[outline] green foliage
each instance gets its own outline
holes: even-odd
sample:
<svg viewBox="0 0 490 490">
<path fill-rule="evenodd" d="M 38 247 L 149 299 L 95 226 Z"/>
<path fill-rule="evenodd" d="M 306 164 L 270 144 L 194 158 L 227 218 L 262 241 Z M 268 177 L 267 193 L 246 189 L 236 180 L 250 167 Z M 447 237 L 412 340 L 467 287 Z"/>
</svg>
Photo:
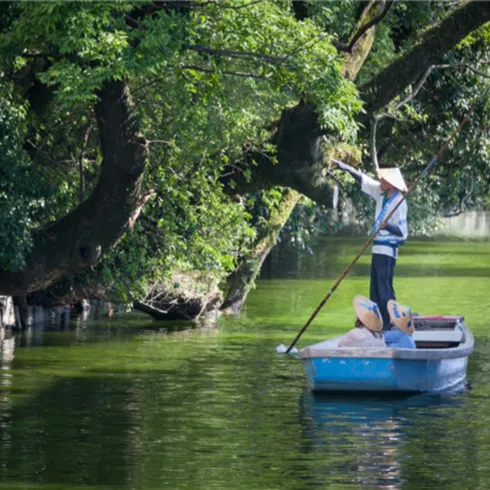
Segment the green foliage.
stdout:
<svg viewBox="0 0 490 490">
<path fill-rule="evenodd" d="M 123 55 L 128 46 L 128 35 L 125 31 L 123 14 L 131 10 L 131 4 L 119 2 L 57 2 L 41 3 L 19 4 L 19 17 L 11 24 L 9 32 L 0 40 L 0 50 L 10 52 L 8 60 L 17 55 L 14 65 L 22 64 L 32 56 L 41 54 L 50 60 L 50 67 L 37 74 L 40 80 L 50 86 L 55 86 L 60 101 L 66 104 L 80 104 L 96 100 L 95 91 L 100 88 L 104 80 L 120 79 L 127 74 L 126 63 Z"/>
<path fill-rule="evenodd" d="M 205 91 L 220 91 L 224 73 L 246 79 L 234 84 L 247 86 L 269 102 L 284 104 L 284 94 L 292 104 L 302 97 L 312 101 L 318 108 L 322 124 L 352 139 L 357 129 L 352 117 L 360 108 L 355 87 L 341 76 L 341 60 L 327 35 L 311 21 L 297 23 L 287 3 L 261 2 L 247 7 L 247 2 L 233 0 L 203 5 L 183 15 L 172 9 L 161 10 L 141 21 L 137 29 L 132 29 L 128 23 L 131 8 L 145 4 L 76 2 L 20 4 L 20 15 L 0 41 L 0 50 L 8 54 L 6 67 L 21 67 L 30 56 L 44 53 L 51 65 L 38 74 L 39 79 L 55 89 L 59 101 L 69 106 L 96 101 L 96 92 L 104 81 L 134 76 L 140 80 L 145 77 L 165 77 L 171 70 L 175 76 L 188 70 Z M 253 104 L 249 111 L 253 115 Z"/>
<path fill-rule="evenodd" d="M 351 34 L 357 22 L 357 14 L 360 8 L 359 2 L 352 0 L 342 0 L 344 1 L 328 0 L 319 2 L 315 0 L 307 1 L 309 14 L 313 21 L 326 32 L 328 32 L 338 41 L 346 42 Z"/>
<path fill-rule="evenodd" d="M 32 248 L 32 231 L 38 209 L 45 206 L 42 190 L 36 172 L 23 148 L 23 143 L 26 130 L 26 106 L 13 95 L 12 87 L 0 81 L 0 244 L 0 267 L 11 272 L 15 272 L 23 267 L 26 253 Z"/>
<path fill-rule="evenodd" d="M 104 81 L 127 79 L 142 133 L 150 142 L 149 168 L 143 185 L 154 192 L 133 232 L 127 234 L 96 271 L 125 302 L 144 291 L 148 281 L 168 276 L 172 270 L 201 270 L 219 279 L 235 267 L 237 257 L 244 252 L 281 197 L 276 188 L 238 201 L 226 196 L 219 182 L 221 175 L 235 165 L 240 166 L 244 148 L 270 149 L 268 126 L 279 118 L 283 109 L 303 101 L 314 105 L 322 125 L 341 140 L 355 143 L 359 130 L 366 141 L 366 128 L 359 129 L 354 119 L 362 107 L 354 84 L 341 77 L 343 59 L 331 44 L 335 40 L 347 41 L 361 6 L 358 2 L 308 2 L 309 17 L 298 23 L 290 1 L 225 0 L 218 2 L 163 3 L 141 2 L 42 2 L 10 4 L 0 11 L 0 73 L 16 87 L 1 86 L 0 114 L 2 131 L 0 163 L 0 236 L 4 245 L 0 254 L 0 269 L 19 270 L 31 245 L 31 231 L 67 214 L 93 191 L 102 163 L 93 109 Z M 426 91 L 409 107 L 397 114 L 401 124 L 382 123 L 378 141 L 385 162 L 400 162 L 410 180 L 474 99 L 472 87 L 479 79 L 454 75 L 434 74 Z M 426 180 L 416 200 L 435 213 L 456 211 L 461 207 L 479 206 L 488 201 L 488 137 L 474 128 L 465 143 L 459 140 L 449 153 L 455 163 L 469 158 L 478 165 L 457 163 Z M 378 29 L 376 45 L 361 75 L 362 82 L 415 42 L 422 28 L 446 15 L 449 7 L 432 2 L 397 3 Z M 308 237 L 335 227 L 329 213 L 303 202 L 294 213 L 287 232 L 300 244 L 306 244 Z M 483 56 L 489 39 L 484 29 L 453 53 L 455 62 L 476 61 Z M 346 179 L 344 185 L 362 221 L 369 221 L 372 206 L 359 194 L 358 188 Z M 432 135 L 422 149 L 413 150 L 409 132 Z M 420 231 L 424 212 L 411 214 Z M 485 111 L 478 112 L 480 127 L 488 123 Z M 437 186 L 442 186 L 441 198 L 436 200 Z M 448 181 L 457 182 L 452 193 Z"/>
<path fill-rule="evenodd" d="M 114 293 L 119 301 L 129 303 L 138 297 L 144 296 L 150 283 L 159 280 L 169 280 L 175 272 L 203 271 L 211 282 L 223 280 L 235 267 L 238 257 L 244 253 L 255 234 L 248 222 L 249 214 L 245 213 L 243 203 L 231 201 L 221 190 L 212 175 L 212 169 L 204 166 L 187 178 L 179 179 L 172 168 L 161 168 L 148 179 L 160 190 L 148 203 L 134 230 L 126 234 L 121 244 L 108 255 L 97 268 L 102 274 L 95 274 L 96 280 Z"/>
</svg>

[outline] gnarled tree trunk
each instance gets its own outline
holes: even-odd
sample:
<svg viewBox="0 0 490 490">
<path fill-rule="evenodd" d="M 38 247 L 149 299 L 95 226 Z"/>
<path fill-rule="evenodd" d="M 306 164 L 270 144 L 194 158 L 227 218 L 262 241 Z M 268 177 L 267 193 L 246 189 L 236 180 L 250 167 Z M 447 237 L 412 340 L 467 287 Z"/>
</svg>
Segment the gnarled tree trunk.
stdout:
<svg viewBox="0 0 490 490">
<path fill-rule="evenodd" d="M 96 107 L 96 115 L 103 160 L 99 182 L 91 196 L 65 217 L 38 232 L 34 238 L 34 245 L 23 270 L 15 273 L 0 270 L 0 290 L 3 294 L 22 295 L 45 288 L 66 276 L 79 273 L 98 262 L 102 255 L 114 247 L 139 214 L 144 198 L 142 194 L 142 181 L 146 163 L 147 151 L 146 140 L 138 134 L 137 118 L 131 112 L 131 105 L 128 87 L 126 81 L 106 82 L 99 95 L 100 100 Z"/>
<path fill-rule="evenodd" d="M 293 108 L 284 110 L 273 140 L 278 152 L 279 165 L 273 165 L 264 153 L 253 152 L 246 156 L 259 164 L 255 168 L 254 184 L 258 182 L 264 189 L 269 186 L 280 185 L 286 187 L 279 208 L 271 216 L 263 231 L 259 235 L 250 254 L 242 258 L 238 268 L 232 275 L 230 289 L 221 309 L 227 313 L 239 313 L 259 273 L 263 263 L 276 243 L 277 237 L 287 221 L 302 193 L 319 204 L 331 208 L 333 195 L 331 186 L 325 177 L 321 134 L 318 130 L 318 116 L 309 104 L 300 104 Z M 374 40 L 375 25 L 362 35 L 351 52 L 345 54 L 344 73 L 346 77 L 353 80 L 356 76 L 371 49 Z M 360 20 L 351 37 L 379 13 L 379 4 L 373 1 L 363 9 Z M 250 184 L 235 174 L 232 178 L 240 178 L 240 188 L 245 191 Z M 296 15 L 303 15 L 304 11 L 296 7 Z"/>
</svg>

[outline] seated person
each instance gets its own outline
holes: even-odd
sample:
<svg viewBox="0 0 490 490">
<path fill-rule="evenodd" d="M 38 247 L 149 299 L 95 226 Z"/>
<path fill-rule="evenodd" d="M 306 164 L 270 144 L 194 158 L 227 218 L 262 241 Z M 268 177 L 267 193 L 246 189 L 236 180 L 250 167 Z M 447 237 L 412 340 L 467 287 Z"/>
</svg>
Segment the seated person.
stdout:
<svg viewBox="0 0 490 490">
<path fill-rule="evenodd" d="M 387 306 L 393 329 L 385 332 L 385 341 L 388 347 L 393 348 L 405 348 L 412 349 L 416 348 L 412 335 L 414 331 L 414 327 L 411 310 L 409 307 L 400 304 L 393 300 L 389 300 Z"/>
<path fill-rule="evenodd" d="M 355 323 L 355 327 L 342 337 L 338 342 L 338 347 L 374 347 L 385 348 L 386 346 L 383 336 L 383 322 L 380 311 L 376 303 L 363 296 L 358 295 L 354 297 L 353 304 L 357 319 Z"/>
</svg>

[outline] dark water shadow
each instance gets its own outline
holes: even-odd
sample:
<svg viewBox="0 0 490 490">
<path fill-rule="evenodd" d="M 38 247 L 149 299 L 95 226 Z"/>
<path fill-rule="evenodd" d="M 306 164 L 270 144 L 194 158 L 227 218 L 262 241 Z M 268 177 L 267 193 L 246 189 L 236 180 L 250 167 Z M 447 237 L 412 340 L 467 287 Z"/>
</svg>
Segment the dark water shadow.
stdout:
<svg viewBox="0 0 490 490">
<path fill-rule="evenodd" d="M 130 386 L 125 380 L 95 377 L 63 379 L 38 393 L 26 403 L 9 410 L 3 405 L 1 413 L 3 422 L 0 453 L 2 462 L 0 466 L 0 482 L 25 482 L 40 485 L 57 484 L 67 488 L 78 485 L 96 485 L 120 486 L 128 482 L 132 456 L 131 448 L 138 447 L 137 434 L 133 431 L 138 416 L 130 408 L 135 399 Z M 121 409 L 115 409 L 116 402 Z"/>
<path fill-rule="evenodd" d="M 314 408 L 331 407 L 340 407 L 349 406 L 355 409 L 362 410 L 367 407 L 379 407 L 388 410 L 403 408 L 449 406 L 460 406 L 462 399 L 460 395 L 464 394 L 467 389 L 466 382 L 443 393 L 434 394 L 428 393 L 384 392 L 347 392 L 343 391 L 321 392 L 316 392 L 306 391 L 303 395 L 304 403 Z"/>
</svg>

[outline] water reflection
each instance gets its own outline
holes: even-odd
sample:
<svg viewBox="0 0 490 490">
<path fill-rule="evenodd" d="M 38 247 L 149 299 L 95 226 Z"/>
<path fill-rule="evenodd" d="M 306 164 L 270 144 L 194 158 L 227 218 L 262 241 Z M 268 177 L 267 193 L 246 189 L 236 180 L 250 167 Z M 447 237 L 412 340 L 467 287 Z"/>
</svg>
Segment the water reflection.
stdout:
<svg viewBox="0 0 490 490">
<path fill-rule="evenodd" d="M 409 478 L 407 463 L 412 459 L 418 459 L 416 455 L 411 455 L 405 446 L 412 436 L 417 424 L 421 422 L 418 418 L 423 413 L 429 413 L 435 416 L 439 410 L 446 411 L 460 409 L 465 398 L 450 396 L 418 395 L 414 396 L 337 394 L 314 394 L 305 391 L 301 399 L 305 441 L 308 441 L 308 452 L 324 454 L 333 462 L 327 469 L 330 480 L 345 482 L 346 473 L 351 482 L 366 488 L 399 489 Z M 325 475 L 319 474 L 318 483 L 325 479 Z"/>
<path fill-rule="evenodd" d="M 338 247 L 339 262 L 325 257 L 303 256 L 297 261 L 274 264 L 274 277 L 291 275 L 301 279 L 260 281 L 247 302 L 247 312 L 238 318 L 224 318 L 206 328 L 188 330 L 189 323 L 164 324 L 139 317 L 94 319 L 79 317 L 63 327 L 33 327 L 14 338 L 0 339 L 0 489 L 54 490 L 126 488 L 141 490 L 193 489 L 220 490 L 287 490 L 375 488 L 486 490 L 490 479 L 490 342 L 487 338 L 489 280 L 472 277 L 432 282 L 426 278 L 402 278 L 396 291 L 427 312 L 439 313 L 442 307 L 467 314 L 471 328 L 477 323 L 476 349 L 469 362 L 468 377 L 474 387 L 454 396 L 394 396 L 313 395 L 307 391 L 303 368 L 296 358 L 275 355 L 276 344 L 292 339 L 332 282 L 300 278 L 327 277 L 326 263 L 338 268 L 352 255 Z M 368 277 L 349 277 L 301 342 L 336 334 L 352 325 L 351 298 L 369 284 Z M 422 248 L 416 262 L 431 259 Z M 440 265 L 441 256 L 433 260 L 432 270 Z"/>
<path fill-rule="evenodd" d="M 4 329 L 0 329 L 0 454 L 4 462 L 4 456 L 8 454 L 11 448 L 12 402 L 11 398 L 13 378 L 12 372 L 12 366 L 15 356 L 15 338 L 8 335 Z"/>
<path fill-rule="evenodd" d="M 450 482 L 476 483 L 470 488 L 484 488 L 474 478 L 490 453 L 486 433 L 481 432 L 490 419 L 482 408 L 488 401 L 466 391 L 457 396 L 356 396 L 351 394 L 315 395 L 306 390 L 302 367 L 295 358 L 276 356 L 271 342 L 220 339 L 219 335 L 200 336 L 197 332 L 171 336 L 148 331 L 131 334 L 112 329 L 110 341 L 97 342 L 102 338 L 87 328 L 88 343 L 79 344 L 75 331 L 44 332 L 43 347 L 18 348 L 9 369 L 14 373 L 12 389 L 1 391 L 8 404 L 3 406 L 2 415 L 9 423 L 2 426 L 0 480 L 7 485 L 25 481 L 25 488 L 76 488 L 82 485 L 106 489 L 110 487 L 160 490 L 191 488 L 250 490 L 269 488 L 303 490 L 314 488 L 450 488 Z"/>
</svg>

